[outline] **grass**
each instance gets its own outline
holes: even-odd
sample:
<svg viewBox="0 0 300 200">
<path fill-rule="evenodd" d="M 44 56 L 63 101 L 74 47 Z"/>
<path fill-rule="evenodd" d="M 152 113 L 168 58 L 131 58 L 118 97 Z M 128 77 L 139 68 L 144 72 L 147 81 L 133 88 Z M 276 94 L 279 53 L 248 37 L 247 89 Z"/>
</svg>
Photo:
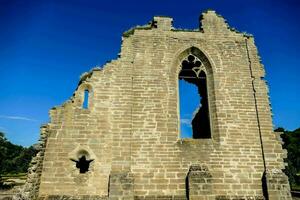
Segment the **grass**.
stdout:
<svg viewBox="0 0 300 200">
<path fill-rule="evenodd" d="M 15 186 L 23 185 L 24 184 L 23 181 L 25 181 L 27 177 L 27 173 L 10 173 L 2 175 L 1 174 L 1 178 L 0 189 L 3 190 L 7 190 L 13 188 Z"/>
<path fill-rule="evenodd" d="M 9 173 L 7 174 L 1 175 L 2 179 L 5 180 L 12 178 L 26 179 L 27 173 Z"/>
<path fill-rule="evenodd" d="M 291 190 L 294 191 L 300 191 L 300 185 L 291 185 Z"/>
</svg>

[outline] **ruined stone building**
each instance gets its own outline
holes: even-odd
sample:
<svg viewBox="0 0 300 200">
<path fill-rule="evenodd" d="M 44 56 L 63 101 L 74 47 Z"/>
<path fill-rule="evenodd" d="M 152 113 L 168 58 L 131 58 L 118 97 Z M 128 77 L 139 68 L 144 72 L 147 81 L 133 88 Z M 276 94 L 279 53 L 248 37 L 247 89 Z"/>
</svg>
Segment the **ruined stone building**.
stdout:
<svg viewBox="0 0 300 200">
<path fill-rule="evenodd" d="M 282 171 L 285 165 L 283 160 L 287 154 L 282 149 L 278 134 L 274 134 L 267 86 L 264 78 L 265 74 L 252 36 L 238 32 L 228 26 L 223 18 L 212 11 L 205 11 L 200 18 L 200 28 L 196 30 L 181 30 L 172 27 L 172 17 L 155 17 L 148 25 L 136 27 L 124 33 L 121 50 L 118 59 L 111 61 L 101 68 L 96 68 L 83 74 L 74 95 L 62 105 L 50 110 L 51 122 L 41 127 L 40 151 L 32 162 L 25 188 L 22 195 L 30 199 L 91 199 L 162 200 L 265 199 L 276 200 L 291 199 L 289 183 L 287 177 Z M 178 88 L 179 80 L 183 80 L 197 87 L 201 100 L 201 107 L 196 113 L 192 122 L 193 138 L 180 138 L 180 111 L 179 96 L 181 92 Z"/>
</svg>

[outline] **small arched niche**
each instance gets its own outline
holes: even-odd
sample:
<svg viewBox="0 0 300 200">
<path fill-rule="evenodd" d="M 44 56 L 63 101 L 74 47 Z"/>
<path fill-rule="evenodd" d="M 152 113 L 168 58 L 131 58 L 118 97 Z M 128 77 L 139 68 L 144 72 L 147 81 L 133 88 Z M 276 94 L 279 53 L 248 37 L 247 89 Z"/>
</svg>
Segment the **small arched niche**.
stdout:
<svg viewBox="0 0 300 200">
<path fill-rule="evenodd" d="M 210 112 L 208 78 L 210 78 L 212 74 L 210 63 L 206 57 L 199 49 L 193 47 L 183 52 L 179 57 L 179 63 L 180 67 L 178 75 L 179 87 L 179 97 L 180 133 L 180 138 L 194 138 L 192 139 L 210 138 L 212 137 L 211 122 L 211 116 Z"/>
</svg>

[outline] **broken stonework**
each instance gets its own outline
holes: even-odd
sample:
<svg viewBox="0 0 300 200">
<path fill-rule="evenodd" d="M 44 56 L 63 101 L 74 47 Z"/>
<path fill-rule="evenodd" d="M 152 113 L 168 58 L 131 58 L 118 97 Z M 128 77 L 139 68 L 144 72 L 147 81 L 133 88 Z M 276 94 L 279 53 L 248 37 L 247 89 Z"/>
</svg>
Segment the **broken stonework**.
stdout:
<svg viewBox="0 0 300 200">
<path fill-rule="evenodd" d="M 210 199 L 210 197 L 213 197 L 212 190 L 213 192 L 212 181 L 212 176 L 209 172 L 206 166 L 194 165 L 192 165 L 189 170 L 187 177 L 187 188 L 188 196 L 190 200 L 205 199 Z"/>
<path fill-rule="evenodd" d="M 172 17 L 156 17 L 147 25 L 134 28 L 123 34 L 123 41 L 119 58 L 108 63 L 100 69 L 96 68 L 83 75 L 73 96 L 61 106 L 56 107 L 50 110 L 51 121 L 42 128 L 40 153 L 33 159 L 25 188 L 15 199 L 111 199 L 143 200 L 168 199 L 172 200 L 195 199 L 199 200 L 226 199 L 291 199 L 288 180 L 282 172 L 284 165 L 283 160 L 287 153 L 282 150 L 281 144 L 273 130 L 268 90 L 264 77 L 265 73 L 252 36 L 240 33 L 229 27 L 224 19 L 213 11 L 207 11 L 202 14 L 199 30 L 177 30 L 172 25 Z M 205 97 L 205 110 L 192 121 L 195 131 L 195 138 L 180 139 L 179 91 L 178 84 L 179 78 L 185 79 L 193 78 L 200 91 Z M 203 123 L 207 125 L 205 129 L 196 126 Z M 205 115 L 206 122 L 201 121 Z"/>
<path fill-rule="evenodd" d="M 45 149 L 48 135 L 49 134 L 48 129 L 48 125 L 42 125 L 40 131 L 40 139 L 38 143 L 35 147 L 38 152 L 34 158 L 31 161 L 28 171 L 27 176 L 27 180 L 25 184 L 15 196 L 13 196 L 13 200 L 22 200 L 37 199 L 39 190 L 40 183 L 43 164 L 44 156 Z"/>
<path fill-rule="evenodd" d="M 128 199 L 133 199 L 134 197 L 133 189 L 134 183 L 133 177 L 132 174 L 131 174 L 127 172 L 122 172 L 124 173 L 114 173 L 110 174 L 109 187 L 109 199 L 116 200 Z"/>
</svg>

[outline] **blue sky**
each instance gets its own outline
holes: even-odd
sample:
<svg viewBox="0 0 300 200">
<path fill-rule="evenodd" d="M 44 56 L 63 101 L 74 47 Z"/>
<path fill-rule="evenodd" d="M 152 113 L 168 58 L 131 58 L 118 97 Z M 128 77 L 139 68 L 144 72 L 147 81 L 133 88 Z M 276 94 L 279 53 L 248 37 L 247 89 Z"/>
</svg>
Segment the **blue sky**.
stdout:
<svg viewBox="0 0 300 200">
<path fill-rule="evenodd" d="M 248 0 L 238 1 L 228 0 L 224 1 L 216 0 L 187 0 L 183 1 L 165 0 L 147 0 L 143 1 L 131 0 L 122 1 L 82 0 L 74 0 L 70 1 L 62 0 L 0 0 L 0 23 L 1 27 L 0 36 L 0 131 L 4 131 L 8 139 L 15 143 L 27 146 L 36 142 L 39 134 L 39 125 L 48 122 L 48 110 L 52 107 L 61 104 L 71 96 L 78 83 L 79 75 L 97 65 L 102 65 L 107 61 L 115 58 L 120 51 L 121 37 L 122 33 L 133 26 L 146 24 L 155 15 L 166 15 L 174 18 L 174 27 L 191 29 L 198 28 L 198 18 L 200 13 L 210 8 L 215 10 L 225 18 L 233 28 L 253 34 L 267 72 L 266 79 L 270 87 L 271 102 L 274 115 L 274 125 L 283 127 L 290 130 L 300 127 L 300 108 L 299 99 L 300 87 L 299 80 L 300 24 L 300 4 L 295 0 Z"/>
<path fill-rule="evenodd" d="M 180 137 L 183 138 L 192 138 L 193 132 L 191 123 L 195 115 L 198 111 L 198 110 L 201 106 L 200 102 L 202 97 L 199 95 L 198 91 L 198 87 L 194 84 L 188 83 L 187 81 L 183 80 L 179 80 L 179 85 L 178 85 L 180 93 L 179 100 L 180 98 Z"/>
</svg>

